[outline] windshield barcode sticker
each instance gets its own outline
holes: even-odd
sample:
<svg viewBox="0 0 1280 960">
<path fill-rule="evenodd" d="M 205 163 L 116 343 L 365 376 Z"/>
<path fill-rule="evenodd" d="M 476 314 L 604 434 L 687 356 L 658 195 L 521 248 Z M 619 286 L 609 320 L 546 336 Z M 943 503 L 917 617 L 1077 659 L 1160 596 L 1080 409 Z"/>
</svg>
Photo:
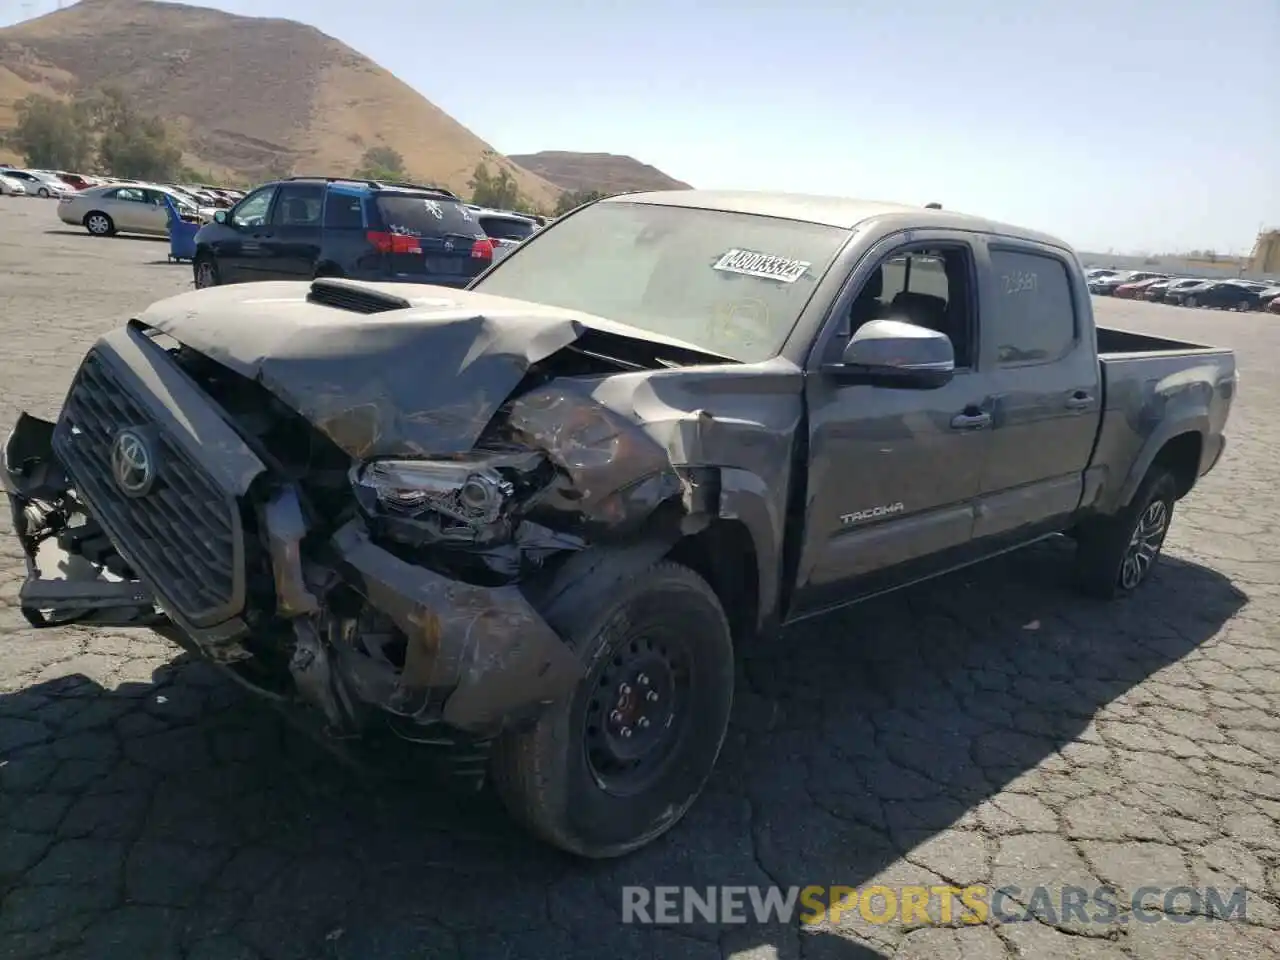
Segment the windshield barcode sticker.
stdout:
<svg viewBox="0 0 1280 960">
<path fill-rule="evenodd" d="M 716 270 L 778 281 L 786 283 L 792 283 L 799 279 L 811 266 L 810 262 L 770 255 L 750 250 L 732 249 L 723 255 L 712 267 Z"/>
</svg>

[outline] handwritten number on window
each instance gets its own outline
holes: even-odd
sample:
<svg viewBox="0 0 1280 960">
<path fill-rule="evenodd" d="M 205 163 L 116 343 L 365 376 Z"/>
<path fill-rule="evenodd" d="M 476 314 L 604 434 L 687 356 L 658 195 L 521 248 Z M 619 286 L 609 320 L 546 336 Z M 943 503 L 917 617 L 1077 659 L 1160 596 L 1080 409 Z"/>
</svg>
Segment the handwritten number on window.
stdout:
<svg viewBox="0 0 1280 960">
<path fill-rule="evenodd" d="M 1014 295 L 1024 293 L 1037 293 L 1037 274 L 1033 272 L 1025 272 L 1018 271 L 1004 274 L 1001 279 L 1005 295 Z"/>
</svg>

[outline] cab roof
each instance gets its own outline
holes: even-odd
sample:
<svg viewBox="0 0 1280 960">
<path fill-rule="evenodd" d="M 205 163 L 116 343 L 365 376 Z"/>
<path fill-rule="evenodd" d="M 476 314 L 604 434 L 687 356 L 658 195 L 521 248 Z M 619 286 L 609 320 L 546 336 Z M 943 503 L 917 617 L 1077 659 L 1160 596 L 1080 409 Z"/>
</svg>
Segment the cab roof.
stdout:
<svg viewBox="0 0 1280 960">
<path fill-rule="evenodd" d="M 833 196 L 754 191 L 673 190 L 618 195 L 599 201 L 603 203 L 641 203 L 734 212 L 802 221 L 850 230 L 871 220 L 881 220 L 884 226 L 893 229 L 929 227 L 995 234 L 1070 249 L 1068 244 L 1056 237 L 1040 232 L 975 216 L 929 207 Z"/>
</svg>

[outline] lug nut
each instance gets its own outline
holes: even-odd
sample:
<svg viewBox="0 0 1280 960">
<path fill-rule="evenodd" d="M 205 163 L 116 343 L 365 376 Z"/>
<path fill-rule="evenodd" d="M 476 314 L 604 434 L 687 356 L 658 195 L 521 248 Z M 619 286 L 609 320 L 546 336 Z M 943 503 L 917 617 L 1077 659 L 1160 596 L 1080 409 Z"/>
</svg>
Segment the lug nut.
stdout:
<svg viewBox="0 0 1280 960">
<path fill-rule="evenodd" d="M 646 699 L 650 702 L 657 702 L 659 698 L 657 692 L 651 690 L 647 695 Z"/>
<path fill-rule="evenodd" d="M 619 695 L 624 697 L 631 693 L 631 687 L 625 683 L 621 683 L 618 688 Z"/>
<path fill-rule="evenodd" d="M 621 735 L 625 738 L 630 738 L 632 735 L 632 729 L 629 727 L 624 727 L 621 731 Z"/>
<path fill-rule="evenodd" d="M 647 717 L 641 717 L 638 722 L 638 726 L 639 726 L 643 729 L 649 727 L 650 723 Z"/>
<path fill-rule="evenodd" d="M 638 677 L 638 682 L 643 686 L 648 687 L 650 684 L 650 680 L 647 674 L 641 673 Z"/>
<path fill-rule="evenodd" d="M 610 715 L 611 722 L 618 724 L 622 723 L 624 718 L 620 711 L 614 710 Z"/>
</svg>

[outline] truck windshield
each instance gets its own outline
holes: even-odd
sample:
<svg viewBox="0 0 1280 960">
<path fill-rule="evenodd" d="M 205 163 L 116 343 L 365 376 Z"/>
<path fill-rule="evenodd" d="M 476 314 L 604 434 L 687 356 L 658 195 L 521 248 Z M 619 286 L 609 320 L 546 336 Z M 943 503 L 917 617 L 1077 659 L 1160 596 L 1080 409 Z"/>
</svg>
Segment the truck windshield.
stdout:
<svg viewBox="0 0 1280 960">
<path fill-rule="evenodd" d="M 777 355 L 819 282 L 849 234 L 832 226 L 746 214 L 624 201 L 600 202 L 549 227 L 488 272 L 473 288 L 486 293 L 579 311 L 627 324 L 743 362 L 757 362 Z"/>
</svg>

